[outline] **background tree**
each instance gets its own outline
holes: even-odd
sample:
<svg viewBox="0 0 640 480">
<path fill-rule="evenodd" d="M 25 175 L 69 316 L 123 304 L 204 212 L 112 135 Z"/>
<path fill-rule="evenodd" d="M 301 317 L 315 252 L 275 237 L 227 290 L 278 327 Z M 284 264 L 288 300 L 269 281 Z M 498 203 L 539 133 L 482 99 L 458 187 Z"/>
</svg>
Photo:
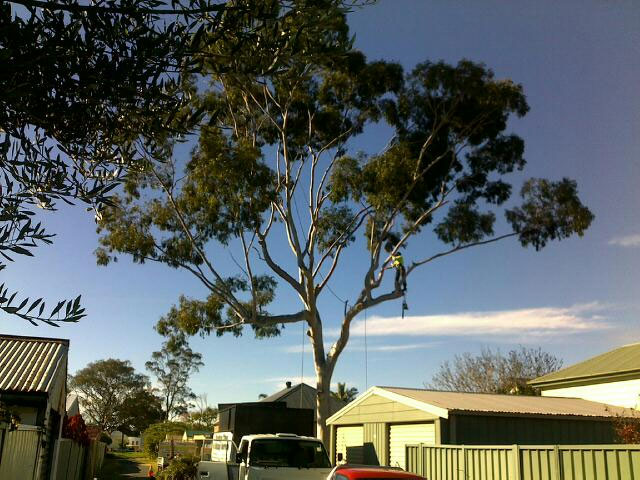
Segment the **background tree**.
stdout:
<svg viewBox="0 0 640 480">
<path fill-rule="evenodd" d="M 337 385 L 337 390 L 331 392 L 331 396 L 336 399 L 344 402 L 349 403 L 355 399 L 359 393 L 357 388 L 353 387 L 347 389 L 346 383 L 342 383 L 338 382 Z"/>
<path fill-rule="evenodd" d="M 127 435 L 134 436 L 139 436 L 149 425 L 160 422 L 164 419 L 164 413 L 162 407 L 162 401 L 154 392 L 149 389 L 135 391 L 130 397 L 124 400 L 120 409 L 120 424 L 118 429 Z"/>
<path fill-rule="evenodd" d="M 144 439 L 143 446 L 143 450 L 150 459 L 156 459 L 158 455 L 158 447 L 160 442 L 164 441 L 166 435 L 182 435 L 188 427 L 187 424 L 180 422 L 162 422 L 160 423 L 152 424 L 144 431 L 142 435 Z"/>
<path fill-rule="evenodd" d="M 140 395 L 149 388 L 149 379 L 145 375 L 136 373 L 130 362 L 116 359 L 107 359 L 92 362 L 71 377 L 70 388 L 82 399 L 81 403 L 84 416 L 92 423 L 100 426 L 103 431 L 110 432 L 127 423 L 128 419 L 127 412 L 128 400 Z"/>
<path fill-rule="evenodd" d="M 105 432 L 101 432 L 99 439 L 99 441 L 104 443 L 107 445 L 111 445 L 113 441 L 113 440 L 110 435 Z"/>
<path fill-rule="evenodd" d="M 218 409 L 214 407 L 208 407 L 201 411 L 196 411 L 190 412 L 189 417 L 189 422 L 192 428 L 196 430 L 208 430 L 213 431 L 213 427 L 218 417 Z"/>
<path fill-rule="evenodd" d="M 494 351 L 489 348 L 483 348 L 480 354 L 474 355 L 468 352 L 455 356 L 453 362 L 446 361 L 442 363 L 438 372 L 434 374 L 431 383 L 426 387 L 448 391 L 511 394 L 528 395 L 540 395 L 539 390 L 527 385 L 528 381 L 543 375 L 559 370 L 562 366 L 562 360 L 538 348 L 526 348 L 521 346 L 517 349 L 511 350 L 504 356 L 499 350 Z"/>
<path fill-rule="evenodd" d="M 162 405 L 164 413 L 164 420 L 170 420 L 181 414 L 186 414 L 196 396 L 187 384 L 191 375 L 199 370 L 203 364 L 201 354 L 192 351 L 182 336 L 180 341 L 176 338 L 163 343 L 161 351 L 152 352 L 152 359 L 145 363 L 147 370 L 155 376 L 157 380 L 159 393 L 162 399 Z"/>
<path fill-rule="evenodd" d="M 303 43 L 328 45 L 324 50 L 286 59 L 286 68 L 264 75 L 220 74 L 205 66 L 212 88 L 198 97 L 195 104 L 204 110 L 209 125 L 201 129 L 198 147 L 189 160 L 149 155 L 147 169 L 128 179 L 124 192 L 98 223 L 102 235 L 96 257 L 101 265 L 113 260 L 117 252 L 130 254 L 135 262 L 155 261 L 191 272 L 210 292 L 203 300 L 183 297 L 156 325 L 160 334 L 241 334 L 249 326 L 258 339 L 279 334 L 285 325 L 304 321 L 308 328 L 316 372 L 318 434 L 326 440 L 331 378 L 348 340 L 352 321 L 362 311 L 403 297 L 402 284 L 388 279 L 392 256 L 415 243 L 422 246 L 443 244 L 441 250 L 425 251 L 424 247 L 413 250 L 414 260 L 405 262 L 408 280 L 417 268 L 466 249 L 514 237 L 524 246 L 544 247 L 548 241 L 584 233 L 594 216 L 579 200 L 575 181 L 529 179 L 520 190 L 522 204 L 504 207 L 513 194 L 507 175 L 525 166 L 523 139 L 506 131 L 509 117 L 525 115 L 529 109 L 521 86 L 509 80 L 498 80 L 484 65 L 462 60 L 458 65 L 424 62 L 405 74 L 398 64 L 370 61 L 352 48 L 345 17 L 337 11 L 323 18 L 323 32 L 312 38 L 301 28 L 297 38 Z M 341 319 L 324 318 L 319 305 L 347 250 L 352 263 L 360 260 L 360 269 L 351 266 L 348 273 L 360 290 L 347 300 Z M 373 154 L 351 151 L 352 140 L 373 122 L 384 120 L 395 132 L 384 151 Z M 301 300 L 297 308 L 273 307 L 277 286 L 285 286 Z M 336 341 L 326 349 L 324 338 L 326 322 L 340 330 Z M 228 251 L 236 267 L 228 268 L 219 258 Z M 214 52 L 225 46 L 218 41 L 208 46 Z M 236 62 L 249 61 L 240 51 Z"/>
<path fill-rule="evenodd" d="M 209 405 L 208 401 L 208 397 L 206 393 L 197 395 L 194 400 L 194 410 L 189 412 L 188 421 L 193 429 L 200 430 L 209 430 L 213 431 L 213 426 L 218 416 L 218 409 Z"/>
<path fill-rule="evenodd" d="M 110 203 L 110 192 L 129 169 L 137 169 L 142 158 L 141 151 L 163 149 L 168 136 L 185 138 L 199 122 L 201 115 L 187 107 L 191 91 L 180 87 L 184 78 L 199 70 L 205 59 L 211 69 L 228 70 L 240 67 L 234 61 L 235 52 L 242 48 L 262 60 L 241 65 L 249 71 L 279 68 L 281 56 L 294 55 L 302 48 L 285 28 L 289 17 L 309 8 L 343 8 L 359 2 L 288 0 L 238 0 L 223 2 L 212 0 L 174 0 L 170 7 L 154 0 L 97 0 L 89 3 L 72 0 L 11 0 L 0 4 L 0 49 L 5 67 L 0 70 L 0 271 L 18 255 L 33 255 L 35 247 L 52 242 L 54 235 L 42 225 L 38 212 L 56 210 L 58 203 L 83 203 L 99 218 L 103 206 Z M 85 315 L 78 299 L 59 303 L 47 312 L 43 300 L 18 299 L 4 284 L 0 286 L 0 311 L 36 323 L 76 322 Z M 226 49 L 213 57 L 202 48 L 203 42 L 216 42 L 223 39 Z M 279 37 L 269 33 L 281 24 Z"/>
</svg>

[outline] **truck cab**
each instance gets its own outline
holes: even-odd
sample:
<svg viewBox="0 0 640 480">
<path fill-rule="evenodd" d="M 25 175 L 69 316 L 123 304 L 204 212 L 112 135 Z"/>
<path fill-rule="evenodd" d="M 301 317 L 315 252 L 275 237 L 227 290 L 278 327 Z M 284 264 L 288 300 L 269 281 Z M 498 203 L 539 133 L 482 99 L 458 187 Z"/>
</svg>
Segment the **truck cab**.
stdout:
<svg viewBox="0 0 640 480">
<path fill-rule="evenodd" d="M 327 453 L 321 441 L 316 438 L 289 434 L 267 434 L 245 435 L 236 447 L 227 431 L 215 434 L 209 446 L 203 448 L 203 459 L 198 464 L 198 478 L 202 480 L 270 480 L 284 479 L 299 480 L 325 480 L 332 468 Z"/>
</svg>

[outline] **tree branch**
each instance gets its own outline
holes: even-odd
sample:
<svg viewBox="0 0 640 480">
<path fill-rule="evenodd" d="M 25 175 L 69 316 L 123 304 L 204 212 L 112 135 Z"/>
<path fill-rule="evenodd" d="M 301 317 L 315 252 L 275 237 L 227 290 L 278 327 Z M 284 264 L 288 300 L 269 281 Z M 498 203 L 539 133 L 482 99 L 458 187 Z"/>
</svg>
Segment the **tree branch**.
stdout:
<svg viewBox="0 0 640 480">
<path fill-rule="evenodd" d="M 458 246 L 451 249 L 434 255 L 424 260 L 416 262 L 413 262 L 411 266 L 407 270 L 407 275 L 413 271 L 417 267 L 430 262 L 438 258 L 449 255 L 454 253 L 471 247 L 489 244 L 511 237 L 515 236 L 520 234 L 522 232 L 511 232 L 513 233 L 506 234 L 486 240 L 480 241 Z"/>
</svg>

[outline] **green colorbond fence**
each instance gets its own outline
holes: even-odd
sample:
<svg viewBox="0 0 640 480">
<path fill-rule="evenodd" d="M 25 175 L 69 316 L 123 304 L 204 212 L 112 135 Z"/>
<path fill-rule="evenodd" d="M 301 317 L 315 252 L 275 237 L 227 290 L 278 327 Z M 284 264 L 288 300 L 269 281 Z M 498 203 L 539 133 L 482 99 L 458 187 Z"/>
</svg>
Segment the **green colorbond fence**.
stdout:
<svg viewBox="0 0 640 480">
<path fill-rule="evenodd" d="M 431 480 L 627 480 L 640 479 L 640 445 L 612 445 L 502 446 L 437 446 L 421 444 L 406 446 L 407 470 Z"/>
</svg>

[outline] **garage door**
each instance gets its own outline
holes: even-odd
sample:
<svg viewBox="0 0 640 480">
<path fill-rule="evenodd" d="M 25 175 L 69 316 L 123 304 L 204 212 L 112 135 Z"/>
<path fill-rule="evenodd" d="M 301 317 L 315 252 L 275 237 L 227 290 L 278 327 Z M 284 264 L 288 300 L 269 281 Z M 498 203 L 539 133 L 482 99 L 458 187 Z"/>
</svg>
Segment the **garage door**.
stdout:
<svg viewBox="0 0 640 480">
<path fill-rule="evenodd" d="M 363 437 L 363 426 L 351 426 L 347 427 L 338 427 L 336 434 L 336 465 L 337 463 L 337 454 L 342 452 L 343 459 L 350 463 L 362 463 Z"/>
<path fill-rule="evenodd" d="M 420 424 L 413 424 L 391 425 L 389 431 L 390 438 L 389 445 L 390 466 L 398 466 L 405 469 L 405 445 L 410 444 L 417 444 L 422 443 L 431 444 L 435 444 L 435 428 L 434 423 L 424 423 Z"/>
</svg>

